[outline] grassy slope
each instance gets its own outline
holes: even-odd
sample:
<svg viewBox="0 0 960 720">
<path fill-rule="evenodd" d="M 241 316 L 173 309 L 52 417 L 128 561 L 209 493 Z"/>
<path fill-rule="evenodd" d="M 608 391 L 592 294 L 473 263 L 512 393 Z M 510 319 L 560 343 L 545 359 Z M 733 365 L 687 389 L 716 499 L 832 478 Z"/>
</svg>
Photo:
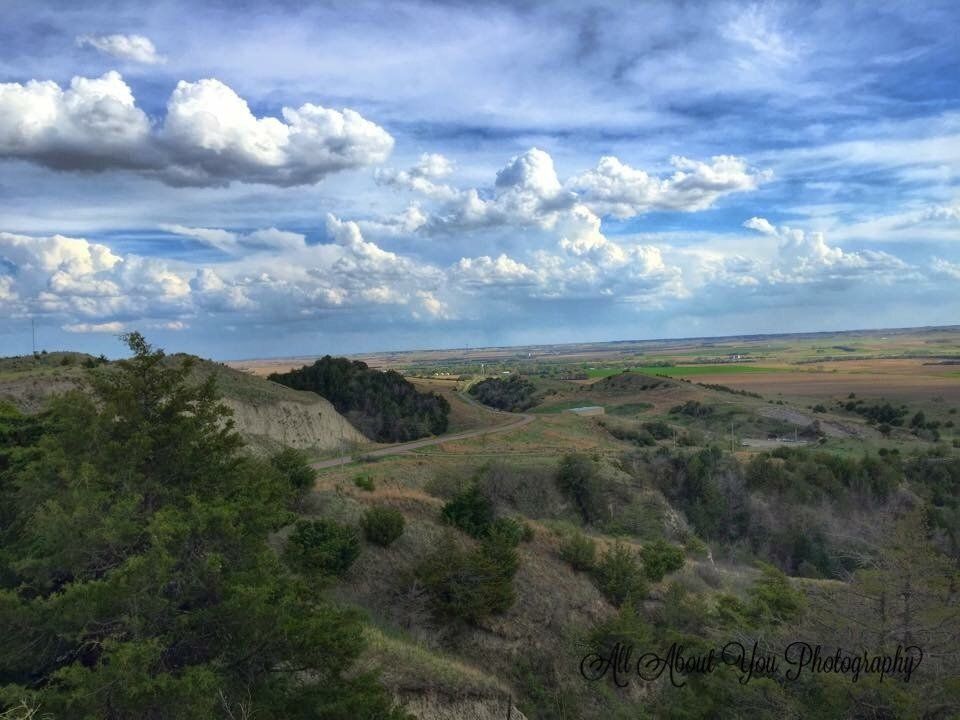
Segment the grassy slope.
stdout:
<svg viewBox="0 0 960 720">
<path fill-rule="evenodd" d="M 764 414 L 773 411 L 829 422 L 841 422 L 867 429 L 861 417 L 842 412 L 810 413 L 807 408 L 713 390 L 693 383 L 631 372 L 590 382 L 549 382 L 551 393 L 537 409 L 538 420 L 516 432 L 446 443 L 373 463 L 330 469 L 321 475 L 317 488 L 324 498 L 338 497 L 339 510 L 327 503 L 325 511 L 345 520 L 357 519 L 363 507 L 383 503 L 401 509 L 408 521 L 408 531 L 396 550 L 372 549 L 338 590 L 341 596 L 366 608 L 374 619 L 405 644 L 413 643 L 423 655 L 416 665 L 424 671 L 437 663 L 451 662 L 450 672 L 436 672 L 441 693 L 469 692 L 470 680 L 454 673 L 456 667 L 480 668 L 501 684 L 510 684 L 510 667 L 494 658 L 519 643 L 546 643 L 547 649 L 559 653 L 580 629 L 614 612 L 586 579 L 560 561 L 557 553 L 562 532 L 571 526 L 568 516 L 551 517 L 551 508 L 525 517 L 537 533 L 533 543 L 521 546 L 522 568 L 517 580 L 518 598 L 515 608 L 483 629 L 469 630 L 451 646 L 443 628 L 435 627 L 416 601 L 405 594 L 414 562 L 446 531 L 437 519 L 444 500 L 431 494 L 439 478 L 469 479 L 490 461 L 505 460 L 529 476 L 531 483 L 549 485 L 559 456 L 574 449 L 596 453 L 612 461 L 634 445 L 616 440 L 600 426 L 601 418 L 583 418 L 558 412 L 568 406 L 600 404 L 618 421 L 633 418 L 637 421 L 662 420 L 682 430 L 695 429 L 703 434 L 705 442 L 727 443 L 730 421 L 735 422 L 736 438 L 776 431 L 787 433 L 795 424 Z M 746 566 L 721 566 L 709 569 L 710 585 L 701 578 L 706 561 L 688 560 L 680 581 L 711 596 L 720 591 L 741 592 L 755 572 Z M 907 448 L 925 444 L 910 435 L 883 441 L 873 433 L 860 438 L 828 437 L 823 449 L 857 455 L 880 446 Z M 669 408 L 693 399 L 716 408 L 708 419 L 671 414 Z M 534 620 L 534 615 L 550 605 L 556 624 L 545 642 L 541 618 Z M 352 479 L 361 474 L 374 480 L 374 493 L 360 491 Z M 602 546 L 614 538 L 593 533 Z M 737 446 L 737 455 L 748 456 L 751 452 Z"/>
</svg>

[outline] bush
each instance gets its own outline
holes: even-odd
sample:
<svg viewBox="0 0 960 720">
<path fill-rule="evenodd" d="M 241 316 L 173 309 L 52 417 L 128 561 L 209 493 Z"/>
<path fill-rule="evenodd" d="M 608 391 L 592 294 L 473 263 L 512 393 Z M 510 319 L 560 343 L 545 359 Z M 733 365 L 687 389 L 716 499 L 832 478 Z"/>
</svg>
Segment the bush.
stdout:
<svg viewBox="0 0 960 720">
<path fill-rule="evenodd" d="M 527 522 L 518 519 L 517 521 L 521 528 L 521 538 L 522 542 L 532 542 L 535 538 L 535 532 L 533 527 Z"/>
<path fill-rule="evenodd" d="M 375 484 L 373 478 L 368 475 L 357 475 L 353 480 L 355 486 L 367 492 L 373 492 L 375 489 Z"/>
<path fill-rule="evenodd" d="M 673 428 L 665 422 L 659 421 L 645 422 L 642 427 L 654 438 L 657 440 L 661 440 L 671 438 L 673 435 Z"/>
<path fill-rule="evenodd" d="M 598 519 L 601 513 L 601 500 L 599 488 L 599 471 L 596 462 L 586 455 L 581 453 L 571 453 L 562 458 L 556 477 L 557 484 L 562 493 L 574 503 L 584 522 L 589 523 Z"/>
<path fill-rule="evenodd" d="M 524 523 L 512 518 L 501 517 L 496 519 L 488 528 L 487 532 L 487 536 L 493 538 L 498 538 L 510 546 L 515 547 L 523 541 L 532 537 L 532 530 Z"/>
<path fill-rule="evenodd" d="M 358 532 L 355 528 L 326 520 L 309 521 L 303 520 L 297 523 L 285 549 L 285 559 L 292 568 L 306 573 L 324 575 L 343 576 L 359 555 L 361 548 Z"/>
<path fill-rule="evenodd" d="M 593 540 L 582 533 L 576 532 L 568 536 L 560 546 L 560 557 L 571 565 L 576 571 L 589 571 L 594 568 L 596 560 L 596 544 Z"/>
<path fill-rule="evenodd" d="M 285 448 L 271 457 L 270 462 L 287 480 L 292 487 L 299 493 L 304 493 L 313 487 L 316 479 L 316 471 L 310 466 L 308 457 L 304 452 L 291 448 Z"/>
<path fill-rule="evenodd" d="M 457 527 L 477 539 L 486 535 L 494 519 L 494 508 L 490 501 L 476 485 L 472 485 L 466 490 L 457 495 L 445 505 L 441 513 L 444 521 Z"/>
<path fill-rule="evenodd" d="M 695 536 L 691 536 L 685 543 L 685 550 L 687 555 L 694 558 L 703 558 L 707 557 L 709 550 L 708 546 L 700 539 Z"/>
<path fill-rule="evenodd" d="M 365 538 L 370 542 L 385 547 L 390 545 L 402 535 L 405 525 L 405 520 L 402 514 L 394 508 L 382 507 L 374 507 L 367 510 L 361 522 Z"/>
<path fill-rule="evenodd" d="M 470 552 L 464 550 L 449 539 L 423 560 L 415 570 L 416 579 L 423 585 L 428 597 L 431 610 L 438 619 L 476 623 L 491 615 L 504 612 L 511 607 L 515 599 L 512 581 L 518 565 L 516 550 L 501 538 L 494 536 L 485 540 L 477 550 Z"/>
<path fill-rule="evenodd" d="M 639 602 L 646 594 L 647 590 L 642 571 L 637 561 L 635 554 L 622 544 L 618 542 L 613 545 L 605 552 L 595 570 L 595 579 L 599 589 L 610 602 L 619 607 L 628 601 Z"/>
<path fill-rule="evenodd" d="M 667 574 L 678 570 L 684 566 L 684 554 L 683 550 L 672 545 L 661 539 L 645 544 L 641 550 L 640 555 L 643 565 L 644 575 L 653 582 L 659 582 Z"/>
<path fill-rule="evenodd" d="M 671 407 L 669 411 L 670 414 L 682 414 L 697 418 L 703 418 L 711 415 L 714 411 L 713 406 L 703 404 L 695 400 L 691 400 L 682 404 Z"/>
<path fill-rule="evenodd" d="M 431 495 L 445 500 L 449 500 L 468 489 L 472 483 L 470 479 L 464 477 L 462 473 L 441 468 L 425 483 L 424 490 Z"/>
<path fill-rule="evenodd" d="M 792 586 L 785 574 L 773 566 L 760 563 L 761 576 L 748 590 L 749 602 L 748 611 L 753 621 L 774 624 L 796 620 L 801 615 L 804 605 L 804 595 Z"/>
<path fill-rule="evenodd" d="M 618 643 L 625 647 L 641 648 L 649 644 L 653 637 L 653 633 L 648 625 L 632 603 L 625 603 L 619 610 L 616 615 L 597 624 L 591 630 L 588 637 L 589 645 L 602 655 L 609 657 L 614 647 Z"/>
</svg>

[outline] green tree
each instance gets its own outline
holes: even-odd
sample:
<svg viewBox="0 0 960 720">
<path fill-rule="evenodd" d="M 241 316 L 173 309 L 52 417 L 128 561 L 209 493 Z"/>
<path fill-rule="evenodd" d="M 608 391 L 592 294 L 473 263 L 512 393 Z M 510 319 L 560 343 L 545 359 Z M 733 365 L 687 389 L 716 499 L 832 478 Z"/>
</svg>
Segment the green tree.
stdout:
<svg viewBox="0 0 960 720">
<path fill-rule="evenodd" d="M 73 718 L 192 720 L 245 715 L 264 719 L 311 718 L 402 717 L 373 678 L 351 670 L 363 647 L 361 618 L 328 602 L 312 586 L 285 569 L 267 543 L 267 535 L 289 522 L 290 482 L 269 463 L 246 456 L 212 381 L 189 383 L 190 362 L 174 365 L 136 333 L 125 337 L 134 357 L 111 365 L 110 371 L 92 371 L 92 395 L 73 393 L 54 400 L 38 437 L 19 444 L 2 471 L 6 515 L 0 536 L 5 551 L 0 579 L 0 624 L 6 631 L 0 651 L 0 711 L 25 701 L 58 720 Z"/>
<path fill-rule="evenodd" d="M 477 485 L 473 484 L 448 502 L 442 510 L 441 515 L 444 520 L 476 538 L 484 537 L 494 520 L 494 506 Z"/>
<path fill-rule="evenodd" d="M 643 545 L 640 552 L 644 573 L 647 578 L 654 582 L 659 582 L 667 574 L 682 569 L 684 562 L 684 551 L 680 548 L 674 546 L 661 539 Z"/>
<path fill-rule="evenodd" d="M 389 546 L 401 536 L 404 530 L 405 520 L 401 512 L 394 508 L 382 507 L 373 507 L 367 510 L 362 520 L 362 525 L 366 539 L 371 542 L 384 547 Z"/>
<path fill-rule="evenodd" d="M 620 606 L 629 601 L 636 603 L 640 602 L 646 594 L 647 590 L 642 571 L 634 553 L 618 541 L 608 548 L 595 568 L 595 579 L 600 590 L 613 605 Z"/>
<path fill-rule="evenodd" d="M 515 543 L 507 533 L 494 529 L 475 551 L 464 550 L 449 537 L 418 564 L 415 575 L 426 591 L 433 614 L 443 620 L 460 620 L 475 624 L 492 615 L 504 612 L 514 604 L 515 596 L 512 581 L 519 564 Z"/>
<path fill-rule="evenodd" d="M 769 564 L 760 563 L 761 575 L 748 590 L 749 599 L 748 612 L 755 621 L 773 623 L 790 622 L 799 618 L 804 608 L 804 597 L 802 592 L 794 588 L 785 574 Z"/>
<path fill-rule="evenodd" d="M 594 568 L 596 560 L 596 543 L 582 532 L 576 531 L 568 536 L 562 543 L 560 547 L 560 556 L 576 570 L 583 571 L 589 571 Z"/>
<path fill-rule="evenodd" d="M 343 576 L 361 552 L 360 537 L 356 528 L 327 520 L 300 520 L 296 525 L 285 548 L 284 557 L 293 569 L 312 576 Z"/>
<path fill-rule="evenodd" d="M 271 456 L 270 462 L 287 480 L 298 493 L 304 493 L 312 488 L 316 479 L 316 471 L 310 466 L 308 456 L 301 450 L 290 448 L 286 448 Z"/>
</svg>

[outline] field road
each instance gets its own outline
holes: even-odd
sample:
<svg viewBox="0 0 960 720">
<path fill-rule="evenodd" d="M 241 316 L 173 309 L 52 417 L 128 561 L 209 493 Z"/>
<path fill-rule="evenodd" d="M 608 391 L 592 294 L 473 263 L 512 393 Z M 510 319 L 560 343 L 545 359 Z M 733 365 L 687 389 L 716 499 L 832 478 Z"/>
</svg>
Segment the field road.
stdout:
<svg viewBox="0 0 960 720">
<path fill-rule="evenodd" d="M 518 419 L 508 424 L 450 434 L 403 443 L 365 452 L 359 453 L 356 457 L 346 456 L 317 462 L 310 465 L 316 469 L 323 469 L 357 462 L 364 458 L 376 458 L 408 452 L 417 449 L 447 442 L 512 431 L 524 426 L 534 421 L 536 416 L 528 414 L 516 414 L 493 410 L 481 405 L 472 399 L 468 399 L 460 395 L 466 402 L 477 405 L 494 414 L 514 417 Z"/>
</svg>

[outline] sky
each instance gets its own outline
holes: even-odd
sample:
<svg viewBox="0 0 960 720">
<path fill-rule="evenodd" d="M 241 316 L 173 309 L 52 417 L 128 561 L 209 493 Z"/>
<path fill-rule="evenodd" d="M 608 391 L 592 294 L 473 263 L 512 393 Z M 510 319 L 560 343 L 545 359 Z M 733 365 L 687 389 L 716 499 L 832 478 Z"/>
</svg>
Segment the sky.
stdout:
<svg viewBox="0 0 960 720">
<path fill-rule="evenodd" d="M 948 2 L 407 2 L 42 2 L 0 1 L 0 356 L 29 353 L 34 322 L 38 347 L 122 355 L 118 334 L 139 329 L 157 346 L 222 359 L 465 347 L 957 324 L 960 312 L 960 4 Z"/>
</svg>

